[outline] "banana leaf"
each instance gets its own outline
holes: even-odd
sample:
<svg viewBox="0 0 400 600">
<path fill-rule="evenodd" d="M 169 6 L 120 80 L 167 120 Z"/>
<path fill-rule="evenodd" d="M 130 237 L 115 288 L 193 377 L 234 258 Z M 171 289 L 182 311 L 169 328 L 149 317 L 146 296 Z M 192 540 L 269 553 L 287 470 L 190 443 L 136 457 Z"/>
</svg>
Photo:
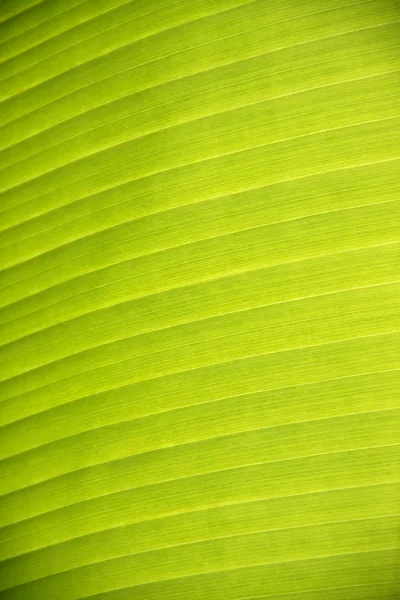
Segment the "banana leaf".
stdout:
<svg viewBox="0 0 400 600">
<path fill-rule="evenodd" d="M 390 600 L 400 597 L 399 541 L 400 321 L 400 3 L 390 0 L 0 0 L 0 599 L 8 600 Z"/>
</svg>

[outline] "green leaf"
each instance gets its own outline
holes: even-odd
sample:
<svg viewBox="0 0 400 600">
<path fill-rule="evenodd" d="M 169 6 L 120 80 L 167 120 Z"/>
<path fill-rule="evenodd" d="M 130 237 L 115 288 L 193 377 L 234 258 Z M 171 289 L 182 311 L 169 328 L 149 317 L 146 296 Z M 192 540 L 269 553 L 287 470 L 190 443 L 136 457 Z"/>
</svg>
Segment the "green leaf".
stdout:
<svg viewBox="0 0 400 600">
<path fill-rule="evenodd" d="M 390 600 L 399 597 L 399 316 L 400 272 L 399 266 L 400 10 L 397 0 L 309 0 L 1 0 L 0 15 L 0 597 L 5 600 L 274 600 Z"/>
</svg>

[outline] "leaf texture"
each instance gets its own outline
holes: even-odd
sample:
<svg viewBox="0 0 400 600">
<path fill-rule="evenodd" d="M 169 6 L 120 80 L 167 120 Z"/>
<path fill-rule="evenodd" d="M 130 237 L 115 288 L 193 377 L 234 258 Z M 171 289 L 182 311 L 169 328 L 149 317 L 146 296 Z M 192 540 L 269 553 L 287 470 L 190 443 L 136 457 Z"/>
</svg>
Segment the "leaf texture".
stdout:
<svg viewBox="0 0 400 600">
<path fill-rule="evenodd" d="M 400 220 L 399 142 L 400 138 L 400 8 L 396 0 L 309 0 L 38 0 L 2 0 L 0 8 L 0 597 L 6 600 L 293 600 L 390 600 L 400 596 L 399 546 Z"/>
</svg>

